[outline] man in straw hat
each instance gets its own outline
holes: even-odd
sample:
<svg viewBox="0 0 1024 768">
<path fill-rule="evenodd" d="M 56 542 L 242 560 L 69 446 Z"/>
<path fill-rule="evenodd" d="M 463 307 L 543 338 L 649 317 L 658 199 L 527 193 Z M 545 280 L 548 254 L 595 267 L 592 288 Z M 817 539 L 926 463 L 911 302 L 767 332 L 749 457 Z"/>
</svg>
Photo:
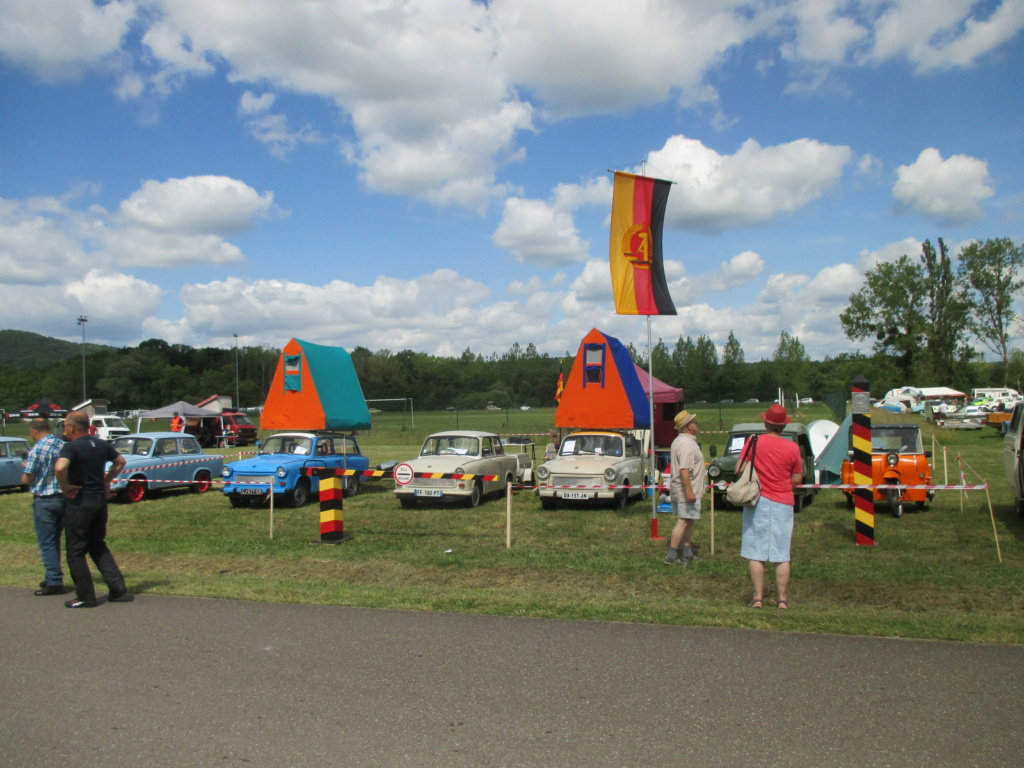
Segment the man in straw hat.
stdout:
<svg viewBox="0 0 1024 768">
<path fill-rule="evenodd" d="M 799 449 L 795 443 L 783 437 L 782 432 L 791 419 L 782 405 L 773 404 L 761 417 L 766 429 L 765 433 L 749 439 L 741 452 L 735 475 L 740 477 L 748 462 L 752 440 L 757 439 L 753 462 L 762 491 L 755 507 L 744 507 L 740 556 L 749 560 L 749 569 L 754 591 L 750 607 L 762 609 L 766 562 L 774 562 L 778 608 L 788 609 L 787 589 L 790 578 L 790 548 L 794 517 L 794 488 L 803 482 L 803 465 Z"/>
<path fill-rule="evenodd" d="M 673 511 L 678 518 L 670 538 L 670 546 L 664 560 L 665 564 L 685 566 L 698 557 L 692 552 L 692 531 L 694 522 L 701 517 L 700 501 L 705 489 L 705 471 L 704 458 L 696 438 L 699 431 L 695 415 L 684 410 L 675 415 L 674 424 L 678 433 L 671 446 L 671 464 L 670 495 Z M 678 553 L 682 545 L 682 556 Z"/>
</svg>

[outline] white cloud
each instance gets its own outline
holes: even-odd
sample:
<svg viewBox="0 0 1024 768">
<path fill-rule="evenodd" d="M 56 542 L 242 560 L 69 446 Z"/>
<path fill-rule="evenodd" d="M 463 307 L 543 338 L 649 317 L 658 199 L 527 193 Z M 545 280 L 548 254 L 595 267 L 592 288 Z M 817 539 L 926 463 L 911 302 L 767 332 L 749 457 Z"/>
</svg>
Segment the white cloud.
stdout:
<svg viewBox="0 0 1024 768">
<path fill-rule="evenodd" d="M 749 138 L 734 155 L 722 155 L 698 141 L 678 134 L 669 138 L 662 149 L 650 153 L 648 160 L 656 175 L 675 182 L 669 197 L 665 226 L 712 233 L 735 227 L 764 224 L 783 214 L 790 214 L 822 196 L 836 184 L 852 155 L 849 147 L 824 144 L 810 139 L 803 139 L 771 147 L 764 147 Z"/>
<path fill-rule="evenodd" d="M 901 210 L 911 210 L 945 224 L 955 225 L 965 223 L 981 215 L 980 202 L 996 193 L 988 184 L 988 164 L 984 161 L 964 155 L 955 155 L 944 161 L 936 148 L 929 148 L 922 151 L 916 161 L 910 165 L 901 165 L 897 170 L 898 179 L 891 190 Z"/>
<path fill-rule="evenodd" d="M 856 263 L 856 267 L 863 273 L 872 270 L 881 262 L 895 262 L 905 254 L 915 258 L 921 254 L 921 241 L 914 238 L 908 237 L 896 242 L 886 244 L 875 250 L 862 250 Z M 859 285 L 850 290 L 852 292 L 857 289 Z"/>
<path fill-rule="evenodd" d="M 102 322 L 109 326 L 121 322 L 127 322 L 134 326 L 136 320 L 156 313 L 160 306 L 161 290 L 158 286 L 126 274 L 107 272 L 97 269 L 91 269 L 80 279 L 69 281 L 63 288 L 64 295 L 74 301 L 81 312 L 87 313 L 90 322 Z"/>
<path fill-rule="evenodd" d="M 266 215 L 273 207 L 273 193 L 268 192 L 261 195 L 243 182 L 223 176 L 197 176 L 163 181 L 148 181 L 120 205 L 120 212 L 125 220 L 154 231 L 166 232 L 215 234 L 225 236 L 247 230 L 252 224 L 254 218 Z"/>
<path fill-rule="evenodd" d="M 136 3 L 131 0 L 114 0 L 100 5 L 89 0 L 64 0 L 54 3 L 41 3 L 37 0 L 0 0 L 0 56 L 32 70 L 43 80 L 56 81 L 79 76 L 83 70 L 100 62 L 116 53 L 137 12 Z"/>
<path fill-rule="evenodd" d="M 274 94 L 268 93 L 258 97 L 247 90 L 240 99 L 239 112 L 245 119 L 250 134 L 258 141 L 266 145 L 270 153 L 276 157 L 283 158 L 289 154 L 300 144 L 323 144 L 326 140 L 315 129 L 308 125 L 298 130 L 292 129 L 285 114 L 269 112 L 275 100 Z"/>
<path fill-rule="evenodd" d="M 589 242 L 581 239 L 570 212 L 556 208 L 542 201 L 509 197 L 505 202 L 503 219 L 491 238 L 497 245 L 511 252 L 519 262 L 557 266 L 585 260 L 588 256 Z"/>
</svg>

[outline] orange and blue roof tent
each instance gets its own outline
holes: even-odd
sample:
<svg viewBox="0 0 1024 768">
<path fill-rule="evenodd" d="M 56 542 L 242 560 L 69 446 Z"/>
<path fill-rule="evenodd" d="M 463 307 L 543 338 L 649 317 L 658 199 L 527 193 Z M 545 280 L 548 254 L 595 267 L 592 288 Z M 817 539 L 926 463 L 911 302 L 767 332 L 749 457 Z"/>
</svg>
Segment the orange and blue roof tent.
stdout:
<svg viewBox="0 0 1024 768">
<path fill-rule="evenodd" d="M 562 428 L 587 429 L 623 429 L 646 428 L 650 426 L 649 404 L 632 359 L 627 349 L 616 339 L 594 328 L 582 340 L 555 414 L 555 426 Z"/>
<path fill-rule="evenodd" d="M 271 430 L 365 430 L 371 428 L 371 417 L 351 358 L 344 348 L 320 345 L 293 338 L 284 346 L 261 416 L 261 428 Z"/>
</svg>

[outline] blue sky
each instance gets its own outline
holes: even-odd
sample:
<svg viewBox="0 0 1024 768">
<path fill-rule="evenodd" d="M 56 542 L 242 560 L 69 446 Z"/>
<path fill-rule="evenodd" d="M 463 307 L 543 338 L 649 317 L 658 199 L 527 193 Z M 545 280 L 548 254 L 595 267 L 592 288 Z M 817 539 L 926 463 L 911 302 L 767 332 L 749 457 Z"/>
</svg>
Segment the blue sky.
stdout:
<svg viewBox="0 0 1024 768">
<path fill-rule="evenodd" d="M 0 0 L 0 326 L 78 341 L 77 316 L 88 315 L 87 339 L 120 346 L 155 337 L 195 346 L 281 345 L 294 336 L 321 343 L 448 355 L 503 352 L 516 342 L 553 354 L 573 351 L 592 326 L 642 347 L 647 341 L 644 319 L 614 314 L 607 263 L 610 169 L 646 172 L 673 181 L 664 240 L 667 276 L 679 315 L 652 319 L 656 340 L 708 334 L 721 348 L 732 329 L 750 361 L 770 357 L 783 330 L 800 338 L 813 359 L 869 347 L 846 340 L 837 317 L 874 263 L 920 252 L 920 241 L 941 237 L 955 250 L 974 239 L 1024 238 L 1023 0 L 809 0 L 630 2 L 623 0 L 342 0 L 298 4 L 285 0 Z"/>
</svg>

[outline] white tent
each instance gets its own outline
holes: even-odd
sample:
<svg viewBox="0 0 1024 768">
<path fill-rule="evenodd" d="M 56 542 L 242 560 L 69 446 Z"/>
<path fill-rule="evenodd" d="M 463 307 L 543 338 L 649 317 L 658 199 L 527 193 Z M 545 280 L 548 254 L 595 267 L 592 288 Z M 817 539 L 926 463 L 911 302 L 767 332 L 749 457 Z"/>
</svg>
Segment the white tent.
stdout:
<svg viewBox="0 0 1024 768">
<path fill-rule="evenodd" d="M 183 401 L 179 401 L 170 405 L 150 411 L 146 411 L 138 414 L 136 421 L 136 431 L 140 431 L 141 427 L 141 421 L 144 419 L 161 419 L 163 418 L 170 419 L 176 411 L 182 418 L 198 418 L 215 417 L 221 415 L 217 412 L 203 409 Z"/>
</svg>

